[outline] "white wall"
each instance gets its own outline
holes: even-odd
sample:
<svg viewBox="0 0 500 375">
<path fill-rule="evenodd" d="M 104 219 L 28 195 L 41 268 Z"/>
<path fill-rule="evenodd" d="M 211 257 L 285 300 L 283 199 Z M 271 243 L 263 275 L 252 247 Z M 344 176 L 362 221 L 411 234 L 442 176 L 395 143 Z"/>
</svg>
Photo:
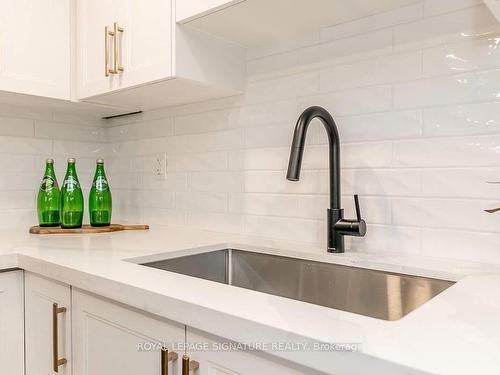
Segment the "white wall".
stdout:
<svg viewBox="0 0 500 375">
<path fill-rule="evenodd" d="M 77 172 L 86 197 L 93 177 L 95 166 L 95 158 L 105 156 L 107 140 L 106 130 L 96 125 L 100 122 L 93 116 L 85 116 L 81 114 L 54 112 L 46 110 L 5 105 L 0 105 L 0 224 L 1 228 L 22 227 L 27 227 L 37 224 L 36 207 L 36 196 L 45 168 L 45 159 L 49 157 L 54 158 L 58 183 L 62 184 L 66 167 L 66 159 L 71 156 L 77 157 Z"/>
<path fill-rule="evenodd" d="M 286 181 L 285 175 L 293 127 L 300 112 L 310 105 L 321 105 L 327 108 L 338 122 L 342 142 L 342 166 L 343 204 L 349 216 L 353 216 L 352 194 L 360 193 L 362 212 L 369 224 L 367 237 L 353 240 L 351 251 L 414 254 L 500 263 L 500 215 L 487 215 L 482 209 L 500 205 L 500 185 L 488 185 L 485 181 L 500 180 L 500 26 L 480 0 L 430 0 L 391 12 L 324 29 L 288 44 L 248 51 L 248 82 L 243 96 L 151 112 L 113 122 L 109 132 L 115 158 L 109 168 L 115 199 L 116 214 L 122 219 L 150 223 L 179 224 L 209 230 L 254 235 L 316 244 L 321 252 L 325 247 L 328 180 L 326 134 L 318 124 L 310 128 L 301 181 L 296 183 Z M 165 181 L 154 179 L 152 159 L 156 153 L 168 153 L 168 174 Z"/>
</svg>

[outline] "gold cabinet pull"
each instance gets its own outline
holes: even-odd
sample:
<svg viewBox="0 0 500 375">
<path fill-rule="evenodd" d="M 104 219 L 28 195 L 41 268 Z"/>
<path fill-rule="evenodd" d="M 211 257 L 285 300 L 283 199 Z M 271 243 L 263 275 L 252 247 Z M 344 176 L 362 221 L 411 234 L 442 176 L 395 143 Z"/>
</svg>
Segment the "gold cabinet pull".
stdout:
<svg viewBox="0 0 500 375">
<path fill-rule="evenodd" d="M 117 21 L 113 25 L 113 30 L 110 30 L 108 26 L 105 27 L 104 37 L 105 37 L 105 75 L 107 78 L 111 74 L 118 74 L 124 70 L 124 69 L 120 62 L 121 48 L 121 42 L 119 45 L 118 34 L 123 33 L 124 29 L 121 27 L 119 27 Z M 110 59 L 110 37 L 113 41 L 113 64 L 110 64 L 109 57 Z"/>
<path fill-rule="evenodd" d="M 182 360 L 182 375 L 189 375 L 190 371 L 194 371 L 198 369 L 199 367 L 199 362 L 192 360 L 190 360 L 189 356 L 183 355 Z"/>
<path fill-rule="evenodd" d="M 178 356 L 176 352 L 169 352 L 167 348 L 162 348 L 161 351 L 161 375 L 168 375 L 168 362 L 177 360 Z"/>
<path fill-rule="evenodd" d="M 119 27 L 117 22 L 115 22 L 113 28 L 114 51 L 114 59 L 113 72 L 114 74 L 118 74 L 120 72 L 124 71 L 124 69 L 120 62 L 121 48 L 122 45 L 120 40 L 120 44 L 117 42 L 119 42 L 118 38 L 118 34 L 124 32 L 124 29 L 121 27 Z"/>
<path fill-rule="evenodd" d="M 106 26 L 105 29 L 104 37 L 105 45 L 105 76 L 107 77 L 112 73 L 113 73 L 112 69 L 110 68 L 109 57 L 110 52 L 109 49 L 109 38 L 114 36 L 114 32 L 109 30 L 109 26 Z"/>
<path fill-rule="evenodd" d="M 58 307 L 58 303 L 53 303 L 53 312 L 52 316 L 53 324 L 53 371 L 58 373 L 59 366 L 66 364 L 67 360 L 64 358 L 59 359 L 58 346 L 59 346 L 58 337 L 58 314 L 64 313 L 68 310 L 64 307 Z"/>
</svg>

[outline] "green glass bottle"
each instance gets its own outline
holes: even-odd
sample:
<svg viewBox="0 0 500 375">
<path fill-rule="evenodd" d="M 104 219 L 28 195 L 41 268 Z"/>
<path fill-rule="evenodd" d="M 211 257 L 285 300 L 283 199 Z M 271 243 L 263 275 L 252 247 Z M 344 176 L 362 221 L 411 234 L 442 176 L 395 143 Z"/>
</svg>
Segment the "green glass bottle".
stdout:
<svg viewBox="0 0 500 375">
<path fill-rule="evenodd" d="M 51 227 L 60 225 L 59 207 L 60 203 L 60 192 L 54 170 L 54 164 L 53 159 L 47 159 L 45 171 L 40 187 L 37 198 L 37 208 L 39 225 L 43 227 Z"/>
<path fill-rule="evenodd" d="M 83 195 L 77 175 L 75 165 L 75 158 L 69 158 L 65 177 L 61 191 L 61 203 L 60 207 L 61 227 L 66 228 L 78 228 L 82 226 L 84 207 Z"/>
<path fill-rule="evenodd" d="M 104 170 L 104 160 L 99 158 L 96 162 L 96 170 L 91 190 L 89 196 L 89 210 L 90 224 L 93 226 L 109 226 L 111 222 L 112 208 L 112 198 L 110 188 Z"/>
</svg>

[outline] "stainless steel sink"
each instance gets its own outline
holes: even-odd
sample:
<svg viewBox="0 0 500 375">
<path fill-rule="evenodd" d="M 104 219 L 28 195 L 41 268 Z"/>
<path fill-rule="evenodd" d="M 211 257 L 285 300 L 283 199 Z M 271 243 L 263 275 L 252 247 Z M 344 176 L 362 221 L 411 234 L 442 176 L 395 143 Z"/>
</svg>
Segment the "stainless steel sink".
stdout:
<svg viewBox="0 0 500 375">
<path fill-rule="evenodd" d="M 455 282 L 339 265 L 233 249 L 224 249 L 147 263 L 142 265 L 239 287 L 346 311 L 386 320 L 398 320 L 451 286 Z"/>
</svg>

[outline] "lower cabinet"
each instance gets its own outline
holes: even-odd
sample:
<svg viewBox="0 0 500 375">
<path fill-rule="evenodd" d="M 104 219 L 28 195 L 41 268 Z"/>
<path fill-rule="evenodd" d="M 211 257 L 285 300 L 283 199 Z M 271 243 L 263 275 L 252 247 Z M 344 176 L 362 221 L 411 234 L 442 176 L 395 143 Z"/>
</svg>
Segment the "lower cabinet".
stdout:
<svg viewBox="0 0 500 375">
<path fill-rule="evenodd" d="M 195 375 L 310 375 L 318 373 L 279 359 L 266 353 L 228 350 L 228 345 L 234 344 L 227 340 L 193 329 L 182 324 L 158 317 L 122 304 L 73 288 L 68 285 L 26 272 L 24 279 L 25 288 L 23 305 L 23 271 L 0 273 L 0 374 L 23 375 L 23 334 L 25 334 L 25 375 L 32 375 Z M 25 310 L 25 329 L 23 332 L 23 306 Z"/>
<path fill-rule="evenodd" d="M 187 326 L 186 341 L 186 347 L 188 351 L 189 359 L 199 366 L 194 375 L 307 375 L 320 374 L 315 371 L 293 365 L 293 364 L 261 352 L 249 352 L 232 350 L 228 350 L 233 343 L 231 341 L 192 329 Z"/>
<path fill-rule="evenodd" d="M 23 316 L 24 312 L 23 291 L 23 270 L 4 272 L 0 273 L 0 373 L 11 375 L 24 375 L 24 321 Z"/>
<path fill-rule="evenodd" d="M 180 374 L 182 356 L 171 349 L 185 342 L 185 326 L 177 323 L 159 319 L 125 306 L 73 289 L 73 375 L 155 375 Z"/>
<path fill-rule="evenodd" d="M 71 375 L 71 290 L 69 285 L 50 280 L 26 271 L 25 276 L 25 322 L 26 342 L 25 347 L 26 369 L 26 375 L 41 375 L 54 374 Z"/>
</svg>

